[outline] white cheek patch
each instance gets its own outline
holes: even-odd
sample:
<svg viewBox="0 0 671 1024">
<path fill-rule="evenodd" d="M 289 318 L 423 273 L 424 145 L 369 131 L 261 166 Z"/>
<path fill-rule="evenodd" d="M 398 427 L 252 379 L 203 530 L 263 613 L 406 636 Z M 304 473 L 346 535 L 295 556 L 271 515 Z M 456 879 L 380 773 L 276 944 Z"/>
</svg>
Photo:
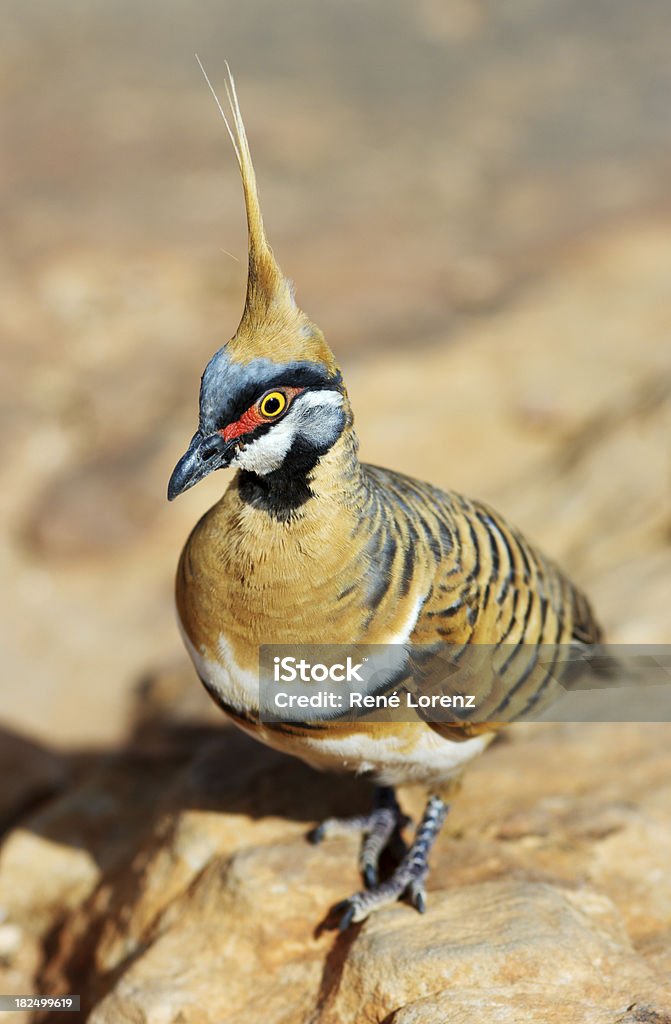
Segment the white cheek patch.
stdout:
<svg viewBox="0 0 671 1024">
<path fill-rule="evenodd" d="M 244 449 L 238 451 L 232 462 L 233 466 L 253 472 L 261 476 L 269 474 L 280 468 L 297 437 L 302 434 L 318 446 L 334 434 L 335 420 L 333 413 L 342 408 L 343 398 L 339 392 L 328 390 L 322 391 L 309 391 L 296 398 L 288 414 L 271 428 L 267 433 L 248 444 Z M 322 420 L 318 415 L 318 410 L 323 410 L 325 414 Z"/>
<path fill-rule="evenodd" d="M 252 471 L 260 475 L 266 475 L 280 467 L 289 451 L 296 435 L 296 424 L 290 422 L 291 412 L 284 420 L 276 425 L 266 434 L 249 444 L 243 449 L 237 452 L 232 464 L 242 469 Z"/>
</svg>

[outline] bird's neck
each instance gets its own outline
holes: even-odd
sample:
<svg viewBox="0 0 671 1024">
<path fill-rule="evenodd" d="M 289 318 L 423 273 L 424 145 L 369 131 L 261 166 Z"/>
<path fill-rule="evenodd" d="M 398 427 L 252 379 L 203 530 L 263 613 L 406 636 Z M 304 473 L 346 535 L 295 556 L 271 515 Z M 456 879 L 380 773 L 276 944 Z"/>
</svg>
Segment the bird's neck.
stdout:
<svg viewBox="0 0 671 1024">
<path fill-rule="evenodd" d="M 328 506 L 333 509 L 356 506 L 360 500 L 365 484 L 362 468 L 357 455 L 358 441 L 352 428 L 349 424 L 328 452 L 317 458 L 309 448 L 298 449 L 290 454 L 279 469 L 263 476 L 249 471 L 241 471 L 237 478 L 238 494 L 243 503 L 267 512 L 274 519 L 282 521 L 307 515 L 318 504 L 323 513 Z"/>
</svg>

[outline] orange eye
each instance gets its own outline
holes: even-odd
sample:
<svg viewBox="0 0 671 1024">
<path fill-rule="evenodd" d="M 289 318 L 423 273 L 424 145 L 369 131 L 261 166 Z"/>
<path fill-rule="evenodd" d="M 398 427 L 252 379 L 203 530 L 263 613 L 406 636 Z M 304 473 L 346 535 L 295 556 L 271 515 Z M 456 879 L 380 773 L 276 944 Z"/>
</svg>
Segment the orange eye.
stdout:
<svg viewBox="0 0 671 1024">
<path fill-rule="evenodd" d="M 283 412 L 287 404 L 287 398 L 281 391 L 271 391 L 262 398 L 259 405 L 259 409 L 262 415 L 269 419 L 275 418 Z"/>
</svg>

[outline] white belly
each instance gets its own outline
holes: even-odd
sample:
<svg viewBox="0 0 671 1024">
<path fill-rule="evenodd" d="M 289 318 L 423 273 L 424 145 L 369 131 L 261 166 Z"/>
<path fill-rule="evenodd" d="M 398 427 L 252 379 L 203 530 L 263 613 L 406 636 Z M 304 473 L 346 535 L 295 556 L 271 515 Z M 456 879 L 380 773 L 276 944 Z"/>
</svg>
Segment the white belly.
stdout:
<svg viewBox="0 0 671 1024">
<path fill-rule="evenodd" d="M 491 734 L 474 737 L 461 742 L 451 741 L 440 736 L 425 723 L 419 721 L 412 725 L 417 735 L 409 745 L 406 731 L 401 735 L 395 734 L 393 726 L 341 735 L 334 728 L 333 735 L 324 730 L 315 735 L 286 735 L 263 726 L 239 727 L 267 745 L 300 758 L 316 769 L 367 775 L 379 784 L 392 786 L 417 783 L 437 785 L 459 775 L 466 764 L 483 751 L 492 738 Z M 209 688 L 226 704 L 254 714 L 259 708 L 259 673 L 241 668 L 235 661 L 230 646 L 223 635 L 219 638 L 219 658 L 213 660 L 199 653 L 182 630 L 185 644 L 200 677 L 207 681 Z"/>
<path fill-rule="evenodd" d="M 359 732 L 343 737 L 321 733 L 316 737 L 301 737 L 301 751 L 293 749 L 293 739 L 291 752 L 315 768 L 330 771 L 345 771 L 370 776 L 377 784 L 392 786 L 418 784 L 437 787 L 460 775 L 465 765 L 482 752 L 493 738 L 492 734 L 482 735 L 460 742 L 451 741 L 440 736 L 425 723 L 416 722 L 417 739 L 408 750 L 407 735 L 395 736 L 392 725 L 379 731 Z M 278 743 L 270 743 L 280 749 L 289 749 Z M 280 741 L 286 737 L 278 736 Z"/>
</svg>

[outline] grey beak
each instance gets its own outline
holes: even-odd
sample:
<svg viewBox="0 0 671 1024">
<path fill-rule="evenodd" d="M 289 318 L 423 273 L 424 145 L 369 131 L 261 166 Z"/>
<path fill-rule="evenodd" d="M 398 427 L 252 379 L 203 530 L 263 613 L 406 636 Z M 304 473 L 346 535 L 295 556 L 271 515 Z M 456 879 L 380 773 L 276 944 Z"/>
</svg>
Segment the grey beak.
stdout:
<svg viewBox="0 0 671 1024">
<path fill-rule="evenodd" d="M 175 466 L 168 485 L 167 499 L 171 501 L 201 480 L 211 472 L 228 464 L 228 453 L 233 447 L 232 443 L 228 442 L 218 433 L 205 437 L 198 430 L 193 437 L 186 452 Z"/>
</svg>

